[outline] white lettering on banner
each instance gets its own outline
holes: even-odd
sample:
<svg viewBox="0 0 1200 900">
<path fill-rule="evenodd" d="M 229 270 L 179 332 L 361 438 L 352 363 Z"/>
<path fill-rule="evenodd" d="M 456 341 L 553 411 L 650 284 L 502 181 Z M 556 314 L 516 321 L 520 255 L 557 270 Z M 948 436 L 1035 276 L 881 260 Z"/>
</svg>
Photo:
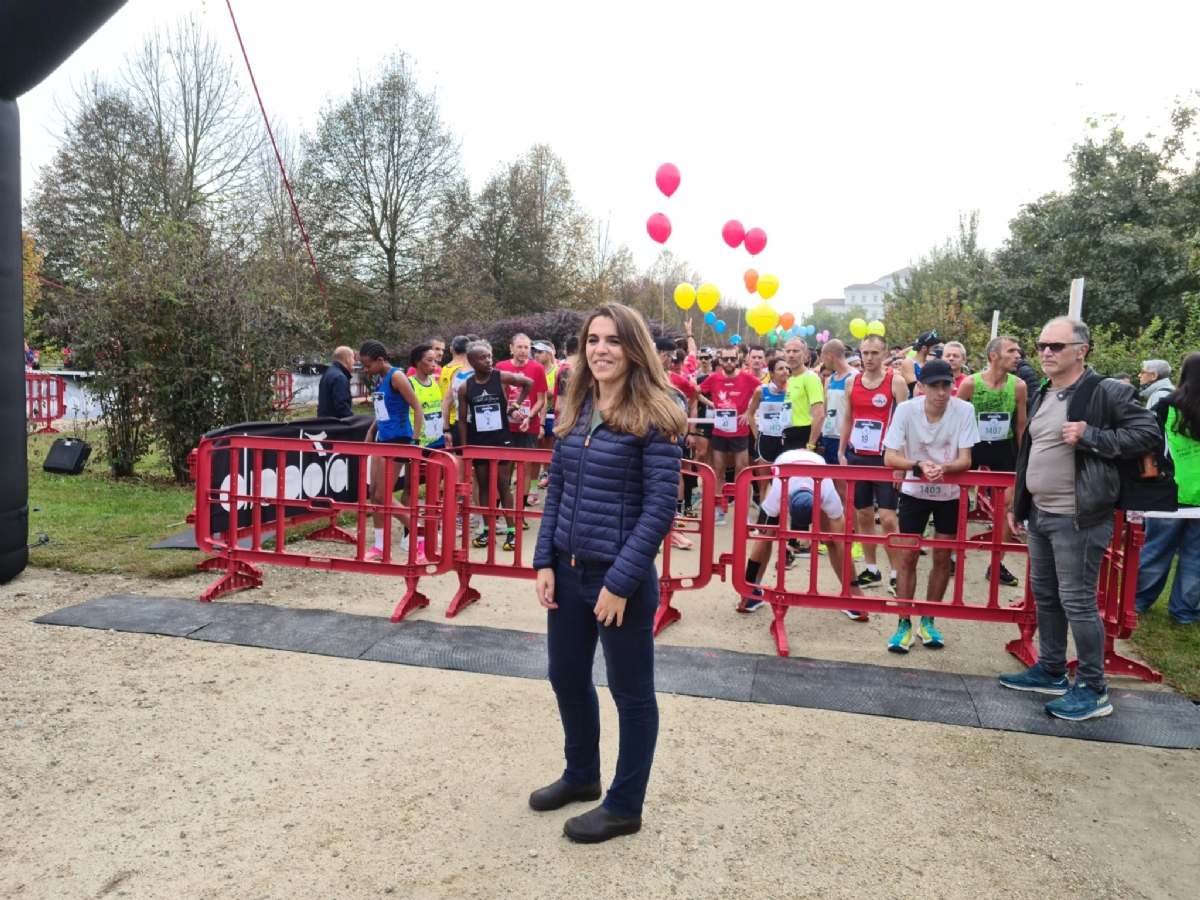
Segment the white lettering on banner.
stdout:
<svg viewBox="0 0 1200 900">
<path fill-rule="evenodd" d="M 980 441 L 991 442 L 1008 439 L 1010 430 L 1010 414 L 1006 412 L 980 412 L 978 421 Z"/>
<path fill-rule="evenodd" d="M 284 501 L 323 496 L 327 493 L 338 493 L 348 489 L 348 461 L 339 454 L 330 452 L 319 442 L 326 438 L 326 433 L 308 434 L 301 430 L 300 439 L 311 439 L 319 461 L 313 461 L 311 455 L 306 467 L 304 450 L 299 453 L 297 464 L 284 466 Z M 244 496 L 248 494 L 266 501 L 277 499 L 278 477 L 276 468 L 263 468 L 257 490 L 252 483 L 252 451 L 247 448 L 242 450 L 237 493 Z M 229 491 L 230 478 L 227 474 L 220 487 L 221 492 Z M 249 501 L 239 501 L 238 509 L 249 508 Z M 222 508 L 229 512 L 229 503 L 221 503 Z M 264 509 L 273 506 L 273 502 L 264 502 Z"/>
<path fill-rule="evenodd" d="M 875 420 L 856 420 L 851 433 L 851 445 L 856 451 L 877 454 L 882 446 L 883 434 L 883 423 Z"/>
<path fill-rule="evenodd" d="M 378 421 L 389 421 L 390 417 L 387 409 L 384 392 L 378 391 L 373 393 L 373 398 L 376 417 Z"/>
<path fill-rule="evenodd" d="M 715 411 L 715 429 L 726 434 L 731 434 L 737 431 L 737 411 L 730 409 L 719 409 Z"/>
</svg>

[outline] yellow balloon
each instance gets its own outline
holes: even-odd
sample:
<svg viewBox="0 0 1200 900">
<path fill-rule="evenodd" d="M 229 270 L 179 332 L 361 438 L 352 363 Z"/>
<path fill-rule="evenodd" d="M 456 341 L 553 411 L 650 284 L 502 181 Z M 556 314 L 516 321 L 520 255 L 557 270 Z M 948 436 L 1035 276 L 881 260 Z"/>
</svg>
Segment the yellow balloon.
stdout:
<svg viewBox="0 0 1200 900">
<path fill-rule="evenodd" d="M 720 298 L 720 291 L 713 283 L 703 283 L 696 293 L 697 301 L 700 308 L 703 312 L 710 312 L 718 305 Z"/>
<path fill-rule="evenodd" d="M 680 308 L 685 310 L 690 309 L 696 300 L 696 290 L 689 284 L 684 283 L 679 285 L 675 288 L 674 295 L 674 301 Z"/>
<path fill-rule="evenodd" d="M 867 323 L 861 318 L 855 318 L 850 322 L 849 327 L 851 334 L 858 339 L 862 339 L 867 333 Z"/>
<path fill-rule="evenodd" d="M 775 328 L 779 320 L 778 313 L 769 303 L 763 302 L 747 313 L 746 321 L 759 335 L 763 335 Z"/>
<path fill-rule="evenodd" d="M 765 300 L 770 300 L 776 293 L 779 287 L 779 281 L 777 277 L 768 273 L 759 276 L 757 284 L 757 293 Z"/>
<path fill-rule="evenodd" d="M 874 335 L 883 336 L 885 335 L 885 324 L 878 320 L 874 320 L 866 326 L 866 333 Z"/>
</svg>

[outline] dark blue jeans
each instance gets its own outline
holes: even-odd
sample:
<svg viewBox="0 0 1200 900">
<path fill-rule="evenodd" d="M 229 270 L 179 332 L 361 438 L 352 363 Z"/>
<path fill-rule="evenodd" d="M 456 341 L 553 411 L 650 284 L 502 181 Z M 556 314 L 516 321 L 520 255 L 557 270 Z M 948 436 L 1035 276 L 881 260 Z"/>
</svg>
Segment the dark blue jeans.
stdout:
<svg viewBox="0 0 1200 900">
<path fill-rule="evenodd" d="M 1136 607 L 1138 613 L 1144 613 L 1158 600 L 1164 589 L 1173 562 L 1178 556 L 1178 563 L 1168 603 L 1168 613 L 1181 624 L 1189 624 L 1200 620 L 1200 519 L 1171 519 L 1151 517 L 1145 521 L 1145 544 L 1140 555 Z"/>
<path fill-rule="evenodd" d="M 575 568 L 561 558 L 555 567 L 555 600 L 559 609 L 548 611 L 549 678 L 556 695 L 564 730 L 566 767 L 561 778 L 569 784 L 580 786 L 600 781 L 600 722 L 598 696 L 591 676 L 597 639 L 603 648 L 610 691 L 619 714 L 619 750 L 615 775 L 603 804 L 612 815 L 630 818 L 641 814 L 657 739 L 659 720 L 654 684 L 654 648 L 653 625 L 659 602 L 659 581 L 655 569 L 627 601 L 622 625 L 602 626 L 593 612 L 609 566 L 579 563 Z"/>
<path fill-rule="evenodd" d="M 1033 505 L 1027 521 L 1030 585 L 1036 601 L 1039 639 L 1039 660 L 1047 673 L 1057 676 L 1065 672 L 1068 628 L 1073 636 L 1078 658 L 1076 679 L 1098 690 L 1104 687 L 1104 658 L 1105 630 L 1097 605 L 1098 581 L 1103 554 L 1112 537 L 1114 524 L 1111 518 L 1096 526 L 1075 530 L 1073 516 L 1045 513 Z"/>
</svg>

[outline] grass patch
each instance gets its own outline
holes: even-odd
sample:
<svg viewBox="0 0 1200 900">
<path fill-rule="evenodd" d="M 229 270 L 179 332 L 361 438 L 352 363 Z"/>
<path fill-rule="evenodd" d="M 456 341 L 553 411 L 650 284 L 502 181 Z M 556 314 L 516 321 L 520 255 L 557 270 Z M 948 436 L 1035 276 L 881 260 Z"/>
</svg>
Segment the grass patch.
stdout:
<svg viewBox="0 0 1200 900">
<path fill-rule="evenodd" d="M 1174 576 L 1174 564 L 1171 575 L 1161 596 L 1154 606 L 1139 617 L 1138 625 L 1130 639 L 1150 664 L 1162 674 L 1166 682 L 1193 699 L 1200 699 L 1200 624 L 1180 625 L 1168 614 L 1166 609 Z"/>
<path fill-rule="evenodd" d="M 30 549 L 30 564 L 89 574 L 111 573 L 160 578 L 177 577 L 194 573 L 196 564 L 206 557 L 198 551 L 149 551 L 148 546 L 185 528 L 184 519 L 194 505 L 194 488 L 176 485 L 163 458 L 153 453 L 139 465 L 139 478 L 113 480 L 103 458 L 104 431 L 94 429 L 85 437 L 93 447 L 92 457 L 81 476 L 47 474 L 41 467 L 56 435 L 33 435 L 28 438 L 29 504 L 31 541 L 44 532 L 51 542 Z"/>
</svg>

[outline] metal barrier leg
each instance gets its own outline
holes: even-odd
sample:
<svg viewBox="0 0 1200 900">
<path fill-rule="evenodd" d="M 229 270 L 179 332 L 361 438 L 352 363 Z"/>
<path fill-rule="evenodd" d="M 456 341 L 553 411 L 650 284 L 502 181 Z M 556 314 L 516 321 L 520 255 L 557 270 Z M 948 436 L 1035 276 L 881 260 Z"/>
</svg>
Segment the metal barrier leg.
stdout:
<svg viewBox="0 0 1200 900">
<path fill-rule="evenodd" d="M 428 597 L 418 591 L 420 576 L 405 576 L 407 588 L 405 595 L 392 614 L 391 621 L 397 623 L 403 620 L 409 613 L 422 608 L 428 607 L 430 603 Z"/>
<path fill-rule="evenodd" d="M 1104 655 L 1105 676 L 1123 676 L 1137 678 L 1150 683 L 1162 683 L 1162 674 L 1146 664 L 1117 652 L 1115 648 L 1115 639 L 1111 636 L 1106 636 Z M 1078 662 L 1076 658 L 1067 661 L 1067 668 L 1074 675 Z"/>
<path fill-rule="evenodd" d="M 785 622 L 788 607 L 784 604 L 771 604 L 774 617 L 769 629 L 776 642 L 778 655 L 782 657 L 790 657 L 790 651 Z"/>
<path fill-rule="evenodd" d="M 653 634 L 656 638 L 667 626 L 681 619 L 681 613 L 671 605 L 673 591 L 660 589 L 660 605 L 655 617 Z"/>
<path fill-rule="evenodd" d="M 332 516 L 326 526 L 307 535 L 305 539 L 310 541 L 323 540 L 333 541 L 355 545 L 357 541 L 356 536 L 337 524 L 337 516 Z"/>
<path fill-rule="evenodd" d="M 246 562 L 225 557 L 214 557 L 197 564 L 198 570 L 208 570 L 227 569 L 226 573 L 200 595 L 201 602 L 209 602 L 222 596 L 246 588 L 257 588 L 262 586 L 262 570 L 258 567 Z"/>
<path fill-rule="evenodd" d="M 445 614 L 446 618 L 453 618 L 465 607 L 481 599 L 481 593 L 470 585 L 470 575 L 465 566 L 460 563 L 456 565 L 458 573 L 459 586 Z"/>
</svg>

